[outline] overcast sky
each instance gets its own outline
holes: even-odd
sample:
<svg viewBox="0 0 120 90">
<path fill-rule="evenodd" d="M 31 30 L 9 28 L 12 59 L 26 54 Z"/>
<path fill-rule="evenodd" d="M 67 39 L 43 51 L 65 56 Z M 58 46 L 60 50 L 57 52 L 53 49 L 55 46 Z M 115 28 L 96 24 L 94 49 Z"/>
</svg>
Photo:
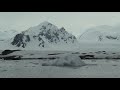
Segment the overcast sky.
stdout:
<svg viewBox="0 0 120 90">
<path fill-rule="evenodd" d="M 57 28 L 65 27 L 67 31 L 72 33 L 76 35 L 80 34 L 81 33 L 87 28 L 92 26 L 101 25 L 112 25 L 119 24 L 120 22 L 120 12 L 0 12 L 0 27 L 11 28 L 13 28 L 19 30 L 23 30 L 29 28 L 29 27 L 37 25 L 44 21 L 47 21 L 52 23 L 57 26 L 59 27 Z"/>
</svg>

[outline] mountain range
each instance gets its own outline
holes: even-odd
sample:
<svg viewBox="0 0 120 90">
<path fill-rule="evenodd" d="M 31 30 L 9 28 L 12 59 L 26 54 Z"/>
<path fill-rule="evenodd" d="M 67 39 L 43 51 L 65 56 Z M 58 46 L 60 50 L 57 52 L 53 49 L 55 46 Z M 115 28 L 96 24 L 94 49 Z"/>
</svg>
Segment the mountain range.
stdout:
<svg viewBox="0 0 120 90">
<path fill-rule="evenodd" d="M 4 48 L 10 48 L 27 49 L 34 49 L 38 50 L 47 49 L 58 49 L 58 47 L 61 51 L 61 49 L 65 50 L 65 49 L 67 50 L 80 47 L 80 44 L 78 43 L 85 42 L 93 42 L 98 43 L 96 42 L 105 43 L 119 43 L 120 39 L 120 27 L 118 26 L 112 26 L 104 25 L 93 27 L 88 29 L 83 33 L 82 33 L 78 39 L 75 36 L 68 32 L 67 31 L 64 27 L 59 28 L 51 23 L 50 23 L 46 21 L 44 22 L 39 24 L 39 25 L 32 27 L 31 27 L 24 31 L 20 32 L 19 32 L 16 30 L 2 31 L 1 29 L 0 36 L 0 48 L 3 48 L 4 45 Z"/>
</svg>

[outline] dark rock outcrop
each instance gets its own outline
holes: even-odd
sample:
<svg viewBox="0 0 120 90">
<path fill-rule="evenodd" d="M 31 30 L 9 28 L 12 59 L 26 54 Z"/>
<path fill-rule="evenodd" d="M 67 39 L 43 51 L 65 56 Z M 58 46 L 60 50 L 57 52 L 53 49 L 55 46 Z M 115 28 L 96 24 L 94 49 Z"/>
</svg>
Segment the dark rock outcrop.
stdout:
<svg viewBox="0 0 120 90">
<path fill-rule="evenodd" d="M 3 55 L 7 55 L 16 51 L 21 51 L 19 50 L 5 50 L 0 54 Z"/>
</svg>

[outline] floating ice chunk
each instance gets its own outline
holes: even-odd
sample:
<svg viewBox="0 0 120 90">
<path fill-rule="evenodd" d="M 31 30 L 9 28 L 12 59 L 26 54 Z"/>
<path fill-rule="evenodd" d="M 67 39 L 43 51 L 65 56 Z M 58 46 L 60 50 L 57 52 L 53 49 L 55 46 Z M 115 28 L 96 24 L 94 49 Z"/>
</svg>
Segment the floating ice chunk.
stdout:
<svg viewBox="0 0 120 90">
<path fill-rule="evenodd" d="M 65 66 L 78 67 L 85 66 L 86 64 L 82 61 L 78 55 L 66 54 L 68 55 L 64 55 L 60 57 L 61 58 L 54 60 L 56 61 L 49 61 L 45 63 L 41 64 L 44 66 Z"/>
</svg>

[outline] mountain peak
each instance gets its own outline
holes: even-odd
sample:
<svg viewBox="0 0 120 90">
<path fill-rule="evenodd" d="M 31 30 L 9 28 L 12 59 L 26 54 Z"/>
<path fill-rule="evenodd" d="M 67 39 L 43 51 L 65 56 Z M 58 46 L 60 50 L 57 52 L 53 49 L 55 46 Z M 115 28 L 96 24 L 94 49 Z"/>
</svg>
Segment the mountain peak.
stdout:
<svg viewBox="0 0 120 90">
<path fill-rule="evenodd" d="M 67 33 L 66 29 L 63 27 L 59 29 L 60 32 Z"/>
<path fill-rule="evenodd" d="M 53 30 L 57 30 L 58 29 L 57 26 L 56 26 L 53 24 L 47 21 L 45 21 L 41 23 L 37 26 L 35 26 L 36 29 L 45 30 L 49 30 L 49 29 Z M 32 29 L 33 29 L 33 28 L 32 27 Z"/>
<path fill-rule="evenodd" d="M 37 26 L 35 26 L 27 30 L 23 33 L 17 34 L 13 39 L 11 42 L 11 44 L 17 46 L 17 47 L 21 47 L 26 48 L 26 46 L 29 47 L 34 45 L 36 49 L 37 48 L 40 48 L 38 47 L 44 48 L 53 47 L 57 45 L 58 47 L 58 45 L 62 47 L 63 46 L 67 46 L 65 45 L 69 46 L 77 43 L 77 41 L 74 35 L 71 34 L 66 31 L 64 27 L 63 27 L 60 29 L 58 29 L 58 27 L 52 24 L 47 21 L 45 21 L 43 22 Z"/>
<path fill-rule="evenodd" d="M 59 29 L 64 30 L 66 29 L 63 27 Z"/>
<path fill-rule="evenodd" d="M 45 21 L 39 24 L 40 25 L 46 25 L 44 26 L 49 25 L 53 25 L 53 24 L 47 21 Z"/>
</svg>

